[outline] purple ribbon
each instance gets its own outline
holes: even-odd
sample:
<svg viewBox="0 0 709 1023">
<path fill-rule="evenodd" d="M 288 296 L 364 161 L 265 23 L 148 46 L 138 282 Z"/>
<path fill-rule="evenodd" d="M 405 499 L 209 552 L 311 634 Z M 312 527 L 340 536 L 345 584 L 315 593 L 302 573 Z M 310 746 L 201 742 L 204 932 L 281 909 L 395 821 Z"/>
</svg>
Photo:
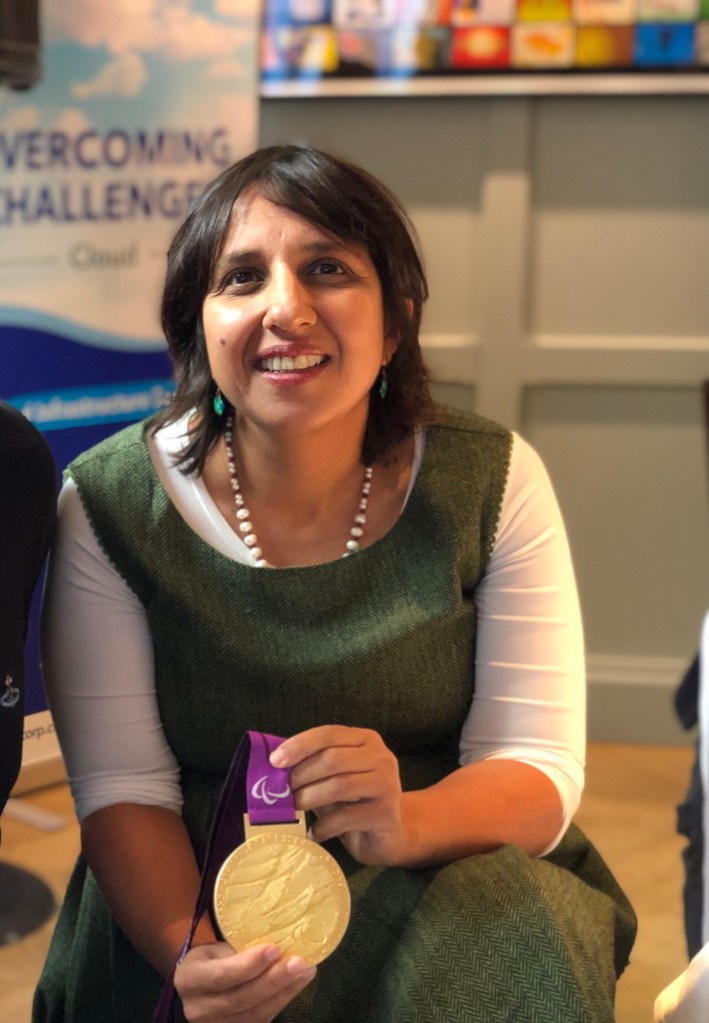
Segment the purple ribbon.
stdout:
<svg viewBox="0 0 709 1023">
<path fill-rule="evenodd" d="M 250 742 L 250 752 L 247 771 L 246 800 L 250 823 L 258 825 L 291 822 L 296 820 L 295 806 L 289 783 L 289 769 L 274 768 L 269 761 L 270 754 L 283 742 L 281 738 L 258 732 L 249 732 Z"/>
<path fill-rule="evenodd" d="M 179 999 L 174 994 L 174 972 L 191 947 L 197 926 L 210 904 L 217 875 L 222 864 L 234 849 L 244 842 L 243 813 L 248 812 L 250 822 L 257 825 L 291 822 L 296 819 L 294 802 L 289 783 L 289 770 L 276 768 L 269 763 L 269 756 L 284 740 L 266 733 L 248 731 L 242 739 L 233 757 L 222 791 L 208 841 L 192 923 L 189 932 L 170 976 L 165 982 L 153 1018 L 153 1023 L 169 1023 L 184 1019 Z"/>
</svg>

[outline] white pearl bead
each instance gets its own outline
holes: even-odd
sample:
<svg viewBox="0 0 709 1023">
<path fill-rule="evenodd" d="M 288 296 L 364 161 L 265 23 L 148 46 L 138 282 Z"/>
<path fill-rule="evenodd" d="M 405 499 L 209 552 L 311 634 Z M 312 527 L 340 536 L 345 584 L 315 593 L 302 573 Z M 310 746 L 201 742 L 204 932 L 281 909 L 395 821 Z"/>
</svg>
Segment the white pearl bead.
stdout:
<svg viewBox="0 0 709 1023">
<path fill-rule="evenodd" d="M 263 552 L 258 543 L 249 511 L 245 506 L 245 501 L 241 493 L 236 471 L 235 459 L 232 445 L 233 433 L 233 412 L 225 427 L 225 439 L 230 483 L 234 498 L 239 531 L 245 544 L 249 549 L 254 564 L 259 567 L 272 567 L 263 556 Z M 373 466 L 366 466 L 357 514 L 354 517 L 354 524 L 350 531 L 351 538 L 346 543 L 346 550 L 341 557 L 346 557 L 362 548 L 358 539 L 364 535 L 364 527 L 366 523 L 366 514 L 373 470 Z"/>
</svg>

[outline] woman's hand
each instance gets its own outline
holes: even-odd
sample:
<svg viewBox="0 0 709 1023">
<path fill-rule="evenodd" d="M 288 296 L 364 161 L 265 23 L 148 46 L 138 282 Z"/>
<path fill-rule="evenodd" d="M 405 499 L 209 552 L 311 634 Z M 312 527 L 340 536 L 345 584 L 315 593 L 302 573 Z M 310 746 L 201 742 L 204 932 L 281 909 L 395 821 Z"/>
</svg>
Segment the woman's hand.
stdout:
<svg viewBox="0 0 709 1023">
<path fill-rule="evenodd" d="M 227 943 L 220 942 L 195 946 L 187 954 L 175 971 L 175 987 L 181 999 L 186 1018 L 192 1023 L 270 1023 L 278 1014 L 315 976 L 316 971 L 297 956 L 283 957 L 281 952 L 275 945 L 258 945 L 237 954 Z"/>
<path fill-rule="evenodd" d="M 289 769 L 297 809 L 315 811 L 317 818 L 312 830 L 314 840 L 321 842 L 337 836 L 359 863 L 385 866 L 426 867 L 493 850 L 507 843 L 515 844 L 533 856 L 541 855 L 559 833 L 563 823 L 563 809 L 557 787 L 547 775 L 532 765 L 512 760 L 489 758 L 460 767 L 427 788 L 402 793 L 397 759 L 375 731 L 338 726 L 321 726 L 287 738 L 270 757 L 274 766 Z"/>
<path fill-rule="evenodd" d="M 406 842 L 402 820 L 402 793 L 397 759 L 384 743 L 380 735 L 371 730 L 332 725 L 310 729 L 285 740 L 271 756 L 272 765 L 290 769 L 290 781 L 298 810 L 314 810 L 318 818 L 312 829 L 312 836 L 317 843 L 338 836 L 355 860 L 365 864 L 392 865 L 399 862 Z"/>
</svg>

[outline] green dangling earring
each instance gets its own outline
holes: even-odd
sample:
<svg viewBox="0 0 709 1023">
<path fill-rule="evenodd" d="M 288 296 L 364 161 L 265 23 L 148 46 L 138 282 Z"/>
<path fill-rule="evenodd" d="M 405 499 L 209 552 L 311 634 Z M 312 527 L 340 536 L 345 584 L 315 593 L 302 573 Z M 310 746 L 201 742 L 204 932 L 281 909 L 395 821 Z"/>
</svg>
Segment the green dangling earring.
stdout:
<svg viewBox="0 0 709 1023">
<path fill-rule="evenodd" d="M 212 402 L 214 411 L 219 418 L 224 414 L 225 406 L 224 399 L 218 387 L 217 389 Z"/>
<path fill-rule="evenodd" d="M 378 391 L 379 391 L 379 395 L 382 401 L 386 398 L 386 396 L 388 389 L 388 380 L 387 376 L 386 365 L 382 366 L 380 381 Z"/>
</svg>

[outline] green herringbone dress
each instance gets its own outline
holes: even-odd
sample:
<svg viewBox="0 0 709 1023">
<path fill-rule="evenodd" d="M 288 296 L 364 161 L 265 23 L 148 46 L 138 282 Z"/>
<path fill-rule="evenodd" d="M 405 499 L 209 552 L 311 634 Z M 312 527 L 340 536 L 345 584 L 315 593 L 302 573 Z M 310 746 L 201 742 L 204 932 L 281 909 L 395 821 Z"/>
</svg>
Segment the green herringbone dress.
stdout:
<svg viewBox="0 0 709 1023">
<path fill-rule="evenodd" d="M 199 539 L 180 518 L 153 472 L 140 426 L 131 427 L 79 458 L 71 470 L 102 546 L 146 607 L 155 646 L 157 696 L 166 736 L 180 764 L 187 826 L 200 861 L 230 759 L 247 728 L 285 736 L 325 722 L 375 728 L 398 757 L 405 789 L 431 784 L 456 767 L 458 738 L 474 692 L 475 589 L 490 556 L 508 467 L 510 436 L 484 419 L 447 415 L 428 431 L 425 458 L 404 513 L 387 537 L 353 557 L 324 565 L 267 571 L 231 562 Z M 320 967 L 317 979 L 278 1019 L 288 1023 L 611 1023 L 616 977 L 626 964 L 636 928 L 633 912 L 598 855 L 574 827 L 551 857 L 533 861 L 513 845 L 436 869 L 412 870 L 360 867 L 335 842 L 330 845 L 348 875 L 353 901 L 352 923 L 340 948 Z M 34 1023 L 149 1023 L 162 983 L 116 927 L 88 869 L 78 861 L 35 1000 Z"/>
</svg>

